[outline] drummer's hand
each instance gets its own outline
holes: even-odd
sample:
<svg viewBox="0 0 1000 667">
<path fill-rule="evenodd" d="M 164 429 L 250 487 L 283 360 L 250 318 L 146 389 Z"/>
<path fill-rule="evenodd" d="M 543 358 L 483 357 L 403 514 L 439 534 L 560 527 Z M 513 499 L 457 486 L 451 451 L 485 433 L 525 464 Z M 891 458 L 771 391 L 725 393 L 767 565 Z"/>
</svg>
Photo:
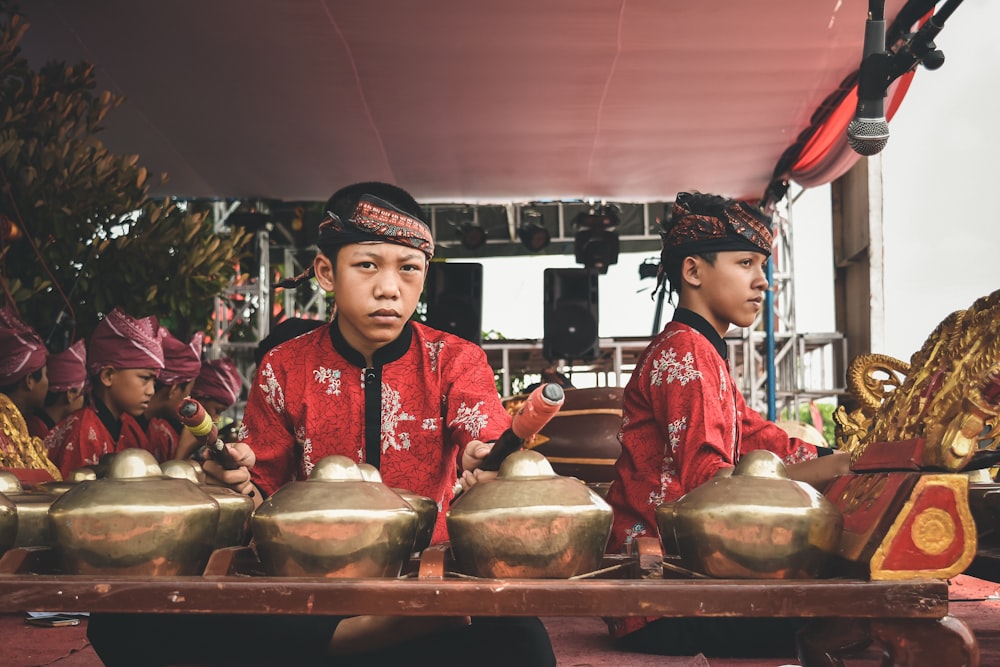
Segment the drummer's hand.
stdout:
<svg viewBox="0 0 1000 667">
<path fill-rule="evenodd" d="M 250 469 L 254 466 L 256 459 L 253 450 L 245 443 L 227 443 L 226 446 L 235 461 L 241 466 L 233 470 L 226 470 L 222 465 L 208 457 L 201 465 L 206 475 L 206 484 L 226 486 L 241 494 L 251 496 L 260 494 L 254 494 L 255 488 L 251 481 Z"/>
<path fill-rule="evenodd" d="M 463 471 L 472 471 L 477 469 L 482 463 L 485 458 L 493 448 L 494 443 L 486 443 L 478 440 L 474 440 L 469 442 L 464 450 L 461 463 Z"/>
<path fill-rule="evenodd" d="M 495 471 L 484 471 L 478 468 L 473 471 L 464 471 L 458 481 L 461 486 L 462 492 L 466 491 L 478 483 L 492 481 L 497 477 L 498 473 Z"/>
</svg>

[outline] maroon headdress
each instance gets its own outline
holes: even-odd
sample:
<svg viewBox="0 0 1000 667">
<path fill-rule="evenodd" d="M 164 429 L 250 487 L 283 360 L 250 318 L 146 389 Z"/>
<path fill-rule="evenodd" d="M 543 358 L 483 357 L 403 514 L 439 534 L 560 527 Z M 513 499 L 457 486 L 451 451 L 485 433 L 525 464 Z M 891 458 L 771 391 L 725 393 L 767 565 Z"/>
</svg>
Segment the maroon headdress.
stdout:
<svg viewBox="0 0 1000 667">
<path fill-rule="evenodd" d="M 87 378 L 86 363 L 86 348 L 84 339 L 79 339 L 64 352 L 53 354 L 49 354 L 47 360 L 47 373 L 49 381 L 49 392 L 57 393 L 77 389 L 83 389 Z"/>
<path fill-rule="evenodd" d="M 96 375 L 102 367 L 154 369 L 161 370 L 165 367 L 163 350 L 158 331 L 159 327 L 156 318 L 152 316 L 140 319 L 135 319 L 116 307 L 102 319 L 89 339 L 87 368 L 89 375 Z"/>
<path fill-rule="evenodd" d="M 12 308 L 6 306 L 0 310 L 0 385 L 10 385 L 37 371 L 46 365 L 47 350 L 44 343 L 38 334 L 18 316 Z"/>
<path fill-rule="evenodd" d="M 159 376 L 161 382 L 168 385 L 174 385 L 185 384 L 197 378 L 201 368 L 201 356 L 204 334 L 200 332 L 195 333 L 190 342 L 186 344 L 171 334 L 167 328 L 160 326 L 159 333 L 163 349 L 164 361 L 164 367 Z"/>
<path fill-rule="evenodd" d="M 228 358 L 223 358 L 215 360 L 203 362 L 191 393 L 193 398 L 207 398 L 217 400 L 228 408 L 236 403 L 242 386 L 242 379 L 234 362 Z"/>
</svg>

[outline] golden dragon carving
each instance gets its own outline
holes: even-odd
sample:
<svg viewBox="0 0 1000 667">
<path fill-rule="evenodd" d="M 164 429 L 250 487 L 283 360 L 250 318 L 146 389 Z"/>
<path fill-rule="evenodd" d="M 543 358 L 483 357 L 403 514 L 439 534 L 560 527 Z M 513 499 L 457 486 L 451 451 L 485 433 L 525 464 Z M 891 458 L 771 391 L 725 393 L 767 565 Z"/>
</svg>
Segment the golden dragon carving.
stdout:
<svg viewBox="0 0 1000 667">
<path fill-rule="evenodd" d="M 852 361 L 847 376 L 848 388 L 860 405 L 849 414 L 842 405 L 835 413 L 838 447 L 850 452 L 854 461 L 874 442 L 891 442 L 920 438 L 924 439 L 924 463 L 952 471 L 961 469 L 978 449 L 995 449 L 1000 443 L 1000 295 L 999 290 L 975 300 L 970 308 L 953 312 L 938 325 L 908 363 L 887 355 L 875 354 L 860 355 Z"/>
</svg>

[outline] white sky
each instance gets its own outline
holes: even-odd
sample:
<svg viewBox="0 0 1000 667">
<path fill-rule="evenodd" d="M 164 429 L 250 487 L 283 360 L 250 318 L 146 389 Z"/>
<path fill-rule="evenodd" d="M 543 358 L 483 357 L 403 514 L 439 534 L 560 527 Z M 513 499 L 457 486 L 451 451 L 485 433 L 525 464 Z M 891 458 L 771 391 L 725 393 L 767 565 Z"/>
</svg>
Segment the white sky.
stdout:
<svg viewBox="0 0 1000 667">
<path fill-rule="evenodd" d="M 935 41 L 947 59 L 937 72 L 919 68 L 910 90 L 890 125 L 890 142 L 881 154 L 883 167 L 885 326 L 884 348 L 871 350 L 908 360 L 937 324 L 952 311 L 969 307 L 975 299 L 1000 287 L 1000 213 L 992 207 L 1000 176 L 1000 129 L 993 128 L 1000 97 L 997 85 L 1000 68 L 1000 50 L 992 45 L 992 27 L 1000 24 L 1000 2 L 965 2 L 949 19 Z M 834 332 L 833 277 L 828 186 L 805 192 L 794 205 L 792 223 L 797 330 L 801 332 Z M 484 271 L 483 330 L 495 329 L 509 338 L 541 338 L 543 310 L 542 273 L 546 267 L 578 267 L 571 255 L 546 258 L 483 258 Z M 625 255 L 600 278 L 600 336 L 648 336 L 652 330 L 655 304 L 649 294 L 653 279 L 639 280 L 638 264 L 655 253 Z M 664 320 L 672 311 L 666 306 Z"/>
</svg>

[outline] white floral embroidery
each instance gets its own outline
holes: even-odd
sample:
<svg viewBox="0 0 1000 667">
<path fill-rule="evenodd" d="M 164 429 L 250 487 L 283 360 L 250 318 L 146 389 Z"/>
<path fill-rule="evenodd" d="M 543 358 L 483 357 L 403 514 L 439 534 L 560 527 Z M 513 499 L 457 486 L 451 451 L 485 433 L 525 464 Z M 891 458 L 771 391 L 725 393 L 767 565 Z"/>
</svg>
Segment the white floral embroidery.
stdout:
<svg viewBox="0 0 1000 667">
<path fill-rule="evenodd" d="M 661 351 L 659 359 L 654 360 L 650 374 L 650 381 L 657 386 L 661 386 L 664 378 L 668 384 L 678 381 L 684 386 L 690 381 L 702 378 L 702 373 L 694 367 L 694 356 L 689 352 L 685 354 L 681 361 L 677 361 L 675 349 L 671 348 L 666 351 Z"/>
<path fill-rule="evenodd" d="M 284 412 L 285 406 L 283 392 L 275 377 L 273 369 L 269 362 L 264 367 L 261 373 L 265 383 L 259 385 L 263 392 L 267 403 L 273 408 L 281 412 Z"/>
<path fill-rule="evenodd" d="M 724 368 L 720 367 L 719 370 L 720 392 L 719 397 L 720 401 L 724 401 L 727 390 L 727 374 Z"/>
<path fill-rule="evenodd" d="M 488 415 L 481 413 L 480 409 L 484 401 L 480 401 L 470 407 L 463 402 L 458 409 L 455 417 L 449 424 L 449 426 L 458 427 L 463 427 L 469 432 L 473 439 L 478 439 L 481 430 L 488 424 Z"/>
<path fill-rule="evenodd" d="M 323 384 L 327 384 L 326 394 L 338 396 L 341 394 L 341 371 L 338 369 L 329 369 L 321 366 L 320 368 L 314 371 L 314 378 L 317 383 Z"/>
<path fill-rule="evenodd" d="M 685 416 L 669 424 L 668 425 L 668 435 L 671 452 L 675 454 L 679 445 L 682 431 L 686 430 L 687 426 L 687 417 Z"/>
<path fill-rule="evenodd" d="M 430 418 L 422 420 L 422 429 L 426 431 L 433 431 L 438 429 L 438 418 Z"/>
<path fill-rule="evenodd" d="M 48 450 L 52 450 L 56 448 L 60 442 L 66 439 L 67 435 L 71 431 L 78 419 L 75 415 L 71 418 L 65 420 L 56 426 L 45 438 L 45 444 Z M 69 444 L 66 449 L 70 449 Z"/>
<path fill-rule="evenodd" d="M 316 462 L 312 460 L 313 446 L 310 438 L 307 437 L 305 427 L 299 426 L 294 429 L 294 432 L 297 444 L 302 449 L 302 470 L 307 479 L 311 473 Z"/>
<path fill-rule="evenodd" d="M 381 388 L 382 394 L 381 437 L 381 450 L 384 454 L 390 448 L 397 450 L 405 450 L 410 448 L 410 434 L 405 432 L 397 432 L 401 422 L 417 420 L 414 416 L 404 411 L 402 406 L 399 392 L 393 389 L 388 385 L 383 383 Z"/>
<path fill-rule="evenodd" d="M 434 342 L 432 341 L 428 341 L 424 343 L 427 349 L 432 371 L 437 371 L 438 359 L 441 351 L 444 345 L 443 341 Z"/>
<path fill-rule="evenodd" d="M 630 544 L 638 537 L 646 535 L 647 531 L 645 527 L 641 522 L 638 522 L 626 530 L 625 535 L 625 543 Z"/>
</svg>

